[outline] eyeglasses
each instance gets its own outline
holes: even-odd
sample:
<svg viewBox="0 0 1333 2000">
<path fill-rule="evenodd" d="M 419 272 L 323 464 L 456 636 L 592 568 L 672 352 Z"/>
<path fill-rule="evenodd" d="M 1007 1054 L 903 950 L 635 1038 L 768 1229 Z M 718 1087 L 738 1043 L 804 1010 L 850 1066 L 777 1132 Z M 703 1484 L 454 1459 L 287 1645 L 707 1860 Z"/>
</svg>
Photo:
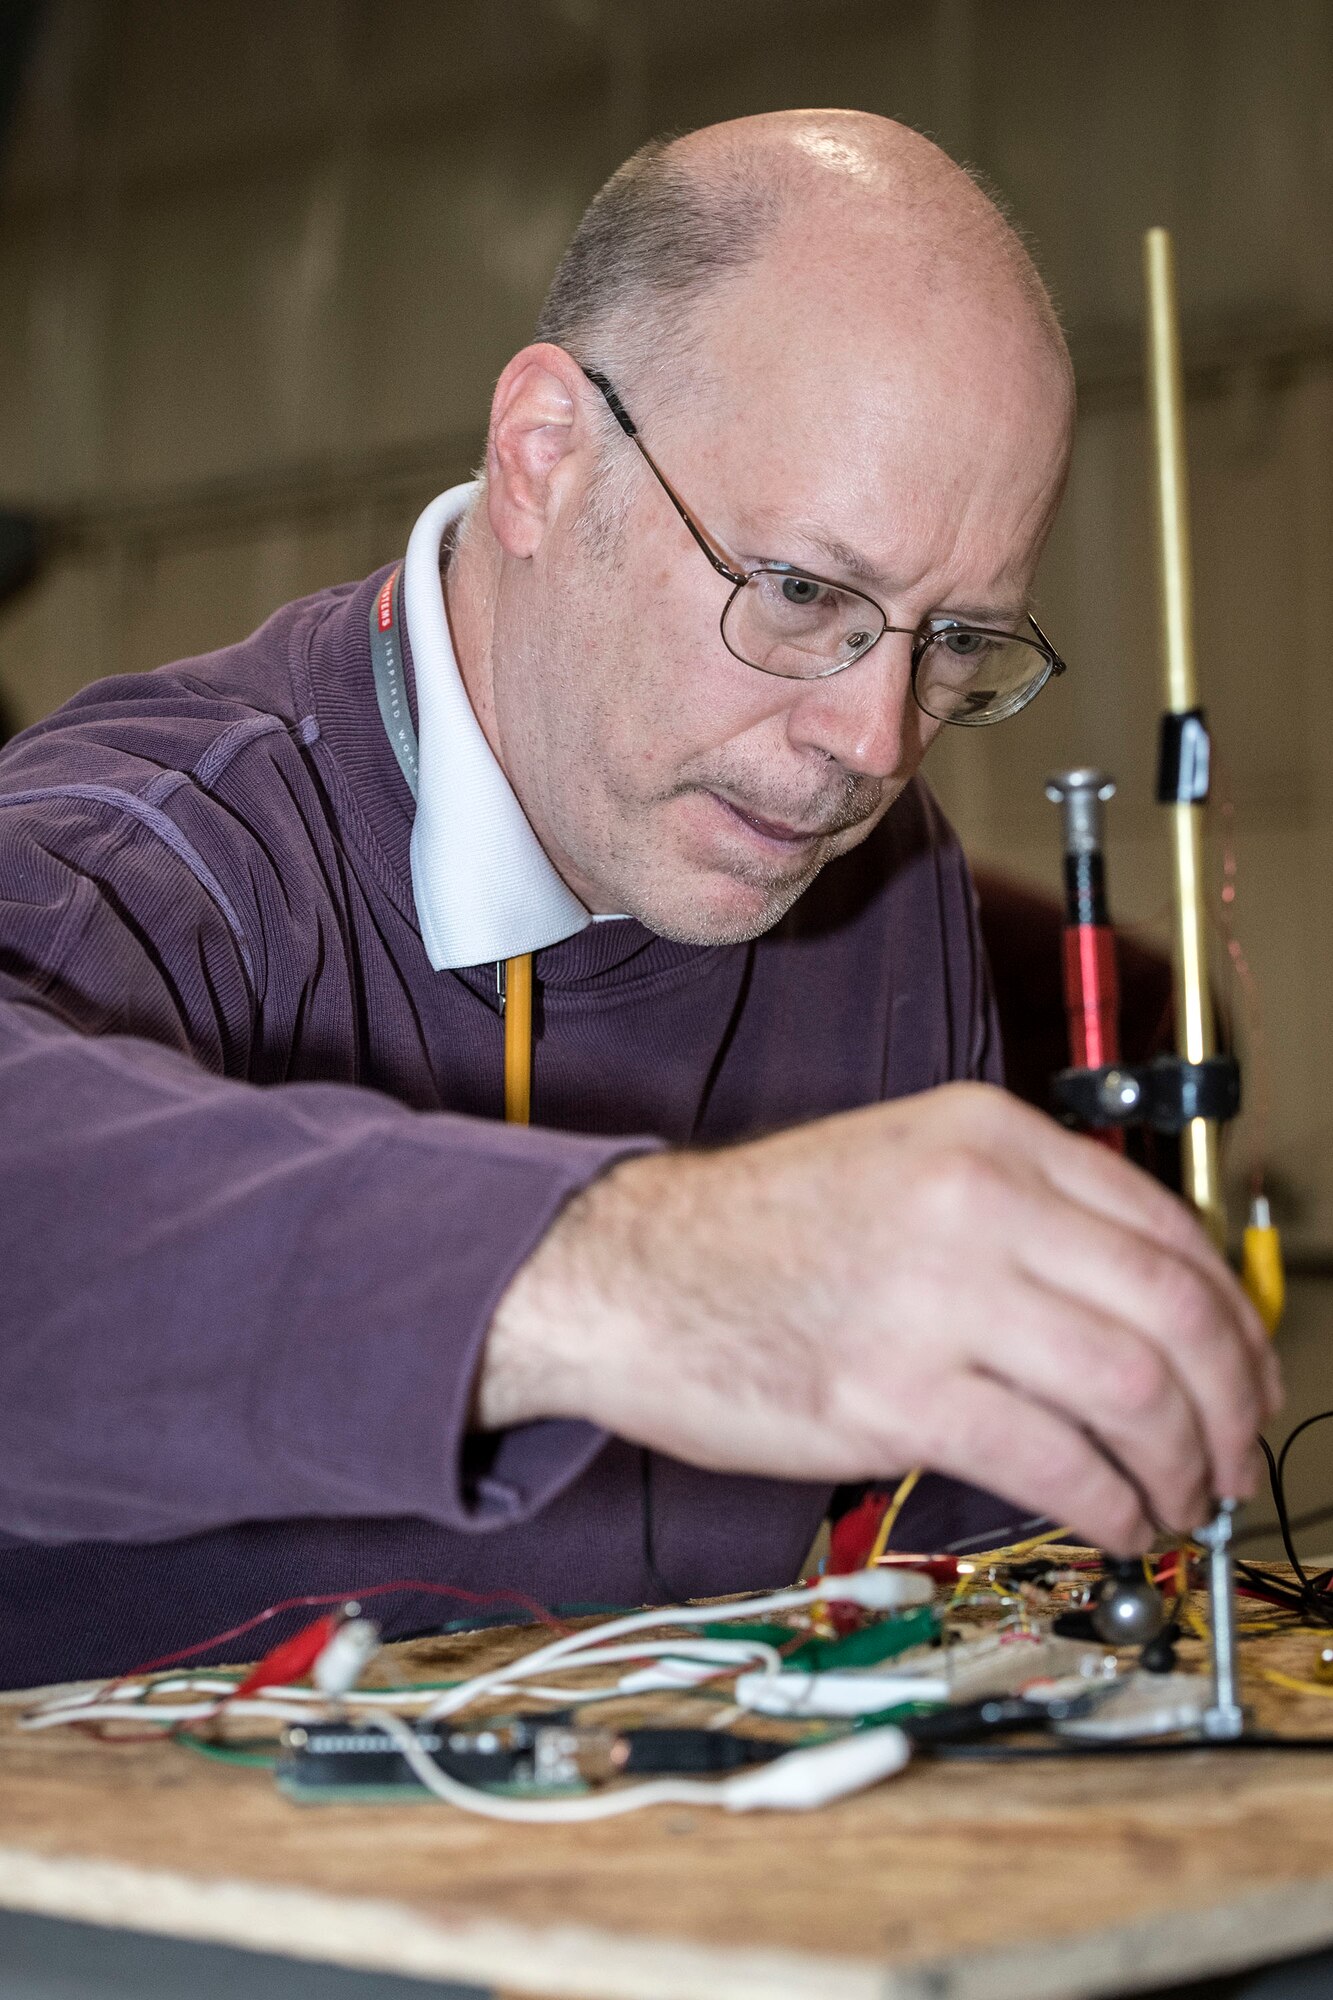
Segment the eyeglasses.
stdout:
<svg viewBox="0 0 1333 2000">
<path fill-rule="evenodd" d="M 721 614 L 721 637 L 733 656 L 764 673 L 806 681 L 838 674 L 864 657 L 887 631 L 911 636 L 911 685 L 916 704 L 933 719 L 961 726 L 983 726 L 1014 716 L 1031 701 L 1051 677 L 1063 674 L 1067 666 L 1030 615 L 1027 621 L 1036 638 L 954 620 L 935 620 L 922 629 L 891 626 L 882 608 L 868 595 L 787 563 L 769 562 L 741 571 L 725 559 L 720 547 L 683 503 L 652 457 L 608 377 L 585 366 L 582 372 L 600 392 L 619 426 L 638 450 L 711 567 L 734 586 Z"/>
</svg>

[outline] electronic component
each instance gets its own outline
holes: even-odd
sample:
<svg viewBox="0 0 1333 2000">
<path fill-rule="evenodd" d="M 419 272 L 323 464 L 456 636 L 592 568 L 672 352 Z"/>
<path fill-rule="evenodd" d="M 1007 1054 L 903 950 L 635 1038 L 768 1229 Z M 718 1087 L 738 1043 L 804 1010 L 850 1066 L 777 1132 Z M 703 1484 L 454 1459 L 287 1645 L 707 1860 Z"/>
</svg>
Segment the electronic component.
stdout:
<svg viewBox="0 0 1333 2000">
<path fill-rule="evenodd" d="M 414 1731 L 416 1742 L 440 1770 L 467 1786 L 541 1792 L 575 1789 L 621 1777 L 727 1773 L 774 1761 L 791 1746 L 729 1732 L 689 1728 L 640 1728 L 615 1732 L 519 1719 L 478 1730 L 449 1730 L 422 1724 Z M 337 1722 L 304 1724 L 287 1730 L 276 1777 L 287 1796 L 304 1800 L 386 1792 L 425 1795 L 425 1788 L 397 1746 L 374 1724 Z"/>
<path fill-rule="evenodd" d="M 735 1699 L 741 1707 L 772 1716 L 851 1717 L 884 1713 L 902 1705 L 918 1703 L 954 1703 L 1028 1691 L 1037 1683 L 1095 1683 L 1114 1677 L 1117 1669 L 1114 1653 L 1039 1633 L 999 1632 L 933 1651 L 923 1659 L 878 1671 L 849 1669 L 812 1673 L 755 1671 L 741 1676 L 735 1685 Z"/>
<path fill-rule="evenodd" d="M 291 1797 L 359 1790 L 418 1790 L 422 1789 L 394 1743 L 372 1724 L 334 1722 L 293 1726 L 284 1733 L 284 1755 L 276 1768 L 277 1783 Z M 453 1731 L 422 1725 L 415 1732 L 422 1749 L 461 1782 L 481 1786 L 512 1783 L 516 1778 L 532 1775 L 534 1732 L 525 1725 L 474 1732 Z"/>
<path fill-rule="evenodd" d="M 1145 1674 L 1137 1672 L 1113 1686 L 1091 1712 L 1054 1720 L 1052 1726 L 1059 1735 L 1094 1741 L 1125 1740 L 1180 1733 L 1196 1733 L 1201 1729 L 1210 1699 L 1210 1681 L 1203 1675 L 1180 1674 Z"/>
</svg>

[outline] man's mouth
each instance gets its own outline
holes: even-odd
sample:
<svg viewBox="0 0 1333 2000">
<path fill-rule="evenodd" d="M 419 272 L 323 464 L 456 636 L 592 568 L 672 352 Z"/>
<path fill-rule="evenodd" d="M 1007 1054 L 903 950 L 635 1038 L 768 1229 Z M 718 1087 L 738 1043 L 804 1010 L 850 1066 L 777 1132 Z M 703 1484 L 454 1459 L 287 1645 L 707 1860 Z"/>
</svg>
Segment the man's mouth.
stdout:
<svg viewBox="0 0 1333 2000">
<path fill-rule="evenodd" d="M 832 829 L 824 827 L 805 829 L 771 819 L 741 806 L 719 794 L 711 794 L 725 810 L 763 840 L 788 850 L 804 848 L 827 836 Z"/>
</svg>

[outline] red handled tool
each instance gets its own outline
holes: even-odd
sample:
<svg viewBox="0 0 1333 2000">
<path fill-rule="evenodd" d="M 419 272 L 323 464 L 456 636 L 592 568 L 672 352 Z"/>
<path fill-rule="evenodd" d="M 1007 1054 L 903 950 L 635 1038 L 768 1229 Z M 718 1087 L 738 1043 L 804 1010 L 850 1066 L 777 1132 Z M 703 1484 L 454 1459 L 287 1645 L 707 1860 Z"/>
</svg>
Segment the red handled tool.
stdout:
<svg viewBox="0 0 1333 2000">
<path fill-rule="evenodd" d="M 1103 804 L 1115 794 L 1115 783 L 1106 773 L 1084 767 L 1053 774 L 1046 783 L 1046 797 L 1062 807 L 1066 909 L 1063 939 L 1063 978 L 1072 1068 L 1098 1070 L 1119 1061 L 1119 989 L 1115 935 L 1108 914 L 1103 847 Z M 1095 1135 L 1114 1150 L 1124 1151 L 1124 1131 L 1113 1126 Z"/>
</svg>

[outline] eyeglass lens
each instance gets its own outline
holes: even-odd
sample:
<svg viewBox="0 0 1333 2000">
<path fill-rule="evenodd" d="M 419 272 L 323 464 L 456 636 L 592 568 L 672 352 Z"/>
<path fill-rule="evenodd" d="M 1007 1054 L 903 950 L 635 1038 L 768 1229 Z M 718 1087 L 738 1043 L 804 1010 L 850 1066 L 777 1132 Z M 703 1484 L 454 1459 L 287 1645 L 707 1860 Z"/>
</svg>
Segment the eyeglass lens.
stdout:
<svg viewBox="0 0 1333 2000">
<path fill-rule="evenodd" d="M 883 615 L 870 599 L 798 573 L 771 568 L 757 570 L 735 591 L 723 619 L 723 636 L 731 652 L 750 665 L 781 677 L 811 679 L 839 672 L 870 649 L 887 629 Z M 1050 664 L 1045 653 L 1026 639 L 964 627 L 942 633 L 927 644 L 918 660 L 913 687 L 919 706 L 938 720 L 973 725 L 1006 717 L 1025 704 L 1049 676 Z"/>
<path fill-rule="evenodd" d="M 914 688 L 918 704 L 933 718 L 952 723 L 973 724 L 1001 720 L 1016 712 L 1037 693 L 1050 674 L 1050 662 L 1040 648 L 1021 638 L 966 628 L 934 637 L 924 650 L 917 665 Z"/>
<path fill-rule="evenodd" d="M 816 678 L 844 667 L 875 643 L 885 628 L 883 616 L 869 600 L 807 576 L 775 569 L 760 569 L 734 594 L 724 619 L 723 634 L 730 649 L 748 663 L 770 673 L 797 678 Z"/>
</svg>

